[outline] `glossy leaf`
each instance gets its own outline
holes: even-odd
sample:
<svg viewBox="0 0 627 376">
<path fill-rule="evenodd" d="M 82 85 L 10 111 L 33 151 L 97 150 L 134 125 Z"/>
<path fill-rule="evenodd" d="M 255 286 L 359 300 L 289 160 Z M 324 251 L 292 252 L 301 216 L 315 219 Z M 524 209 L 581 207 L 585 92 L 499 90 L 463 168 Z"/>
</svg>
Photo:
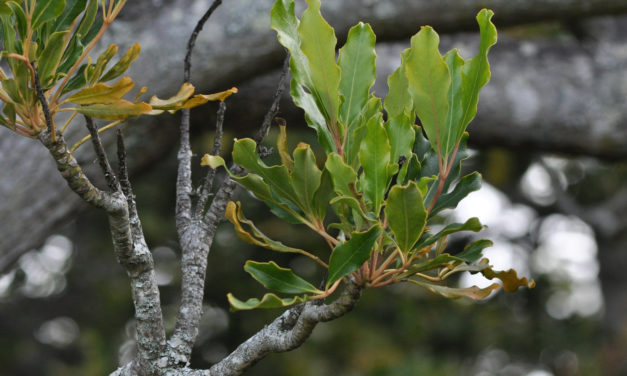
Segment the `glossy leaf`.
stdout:
<svg viewBox="0 0 627 376">
<path fill-rule="evenodd" d="M 416 183 L 412 181 L 407 186 L 395 186 L 391 188 L 386 203 L 385 212 L 390 228 L 394 234 L 396 243 L 402 252 L 409 252 L 419 239 L 425 227 L 428 213 L 424 205 L 423 198 Z"/>
<path fill-rule="evenodd" d="M 33 29 L 37 29 L 46 22 L 58 18 L 62 14 L 65 7 L 65 0 L 47 0 L 45 1 L 36 1 L 32 16 L 31 23 Z"/>
<path fill-rule="evenodd" d="M 384 103 L 389 118 L 396 117 L 406 113 L 407 112 L 412 110 L 412 100 L 409 91 L 408 82 L 405 73 L 404 63 L 402 63 L 400 67 L 395 70 L 392 75 L 389 76 L 387 81 L 389 90 Z M 404 60 L 409 52 L 409 50 L 405 50 L 402 54 L 402 60 Z"/>
<path fill-rule="evenodd" d="M 391 149 L 391 163 L 398 163 L 400 156 L 410 157 L 415 138 L 415 132 L 413 128 L 413 119 L 410 119 L 405 113 L 394 117 L 388 117 L 388 119 L 385 123 L 385 127 Z"/>
<path fill-rule="evenodd" d="M 320 181 L 322 173 L 317 167 L 315 157 L 309 145 L 301 142 L 295 149 L 293 153 L 294 167 L 290 175 L 291 180 L 291 184 L 299 200 L 300 206 L 304 212 L 314 217 L 313 208 L 315 206 L 314 195 L 320 185 Z"/>
<path fill-rule="evenodd" d="M 84 50 L 84 46 L 78 37 L 75 34 L 71 39 L 63 54 L 62 60 L 61 64 L 57 70 L 57 72 L 62 73 L 67 73 L 76 63 L 82 54 Z"/>
<path fill-rule="evenodd" d="M 345 45 L 340 49 L 339 53 L 338 64 L 341 70 L 341 76 L 339 88 L 339 93 L 344 96 L 344 101 L 341 105 L 340 112 L 340 118 L 343 124 L 347 127 L 353 126 L 358 120 L 359 116 L 369 97 L 369 92 L 376 79 L 376 68 L 375 64 L 376 58 L 375 47 L 376 37 L 369 24 L 360 23 L 350 29 Z"/>
<path fill-rule="evenodd" d="M 486 269 L 480 272 L 487 278 L 490 279 L 496 278 L 501 279 L 504 290 L 508 292 L 516 292 L 519 287 L 535 288 L 535 281 L 529 280 L 525 277 L 518 277 L 516 271 L 512 269 L 505 271 L 495 271 L 491 269 Z"/>
<path fill-rule="evenodd" d="M 318 220 L 323 221 L 324 219 L 330 202 L 336 195 L 335 193 L 331 176 L 327 169 L 323 169 L 320 184 L 314 196 L 313 203 L 314 215 Z"/>
<path fill-rule="evenodd" d="M 94 86 L 82 90 L 68 97 L 67 101 L 77 104 L 85 105 L 99 103 L 112 103 L 121 100 L 134 86 L 134 82 L 128 77 L 124 77 L 115 84 L 111 86 L 103 83 L 99 83 Z"/>
<path fill-rule="evenodd" d="M 76 30 L 76 35 L 82 36 L 81 42 L 85 45 L 90 41 L 87 37 L 91 28 L 92 28 L 96 19 L 97 14 L 98 10 L 98 0 L 89 0 L 84 14 Z"/>
<path fill-rule="evenodd" d="M 256 262 L 250 260 L 246 262 L 244 269 L 255 279 L 267 288 L 279 292 L 289 294 L 296 294 L 313 293 L 318 294 L 323 292 L 316 288 L 311 284 L 295 274 L 288 268 L 282 268 L 272 261 L 266 263 Z"/>
<path fill-rule="evenodd" d="M 344 159 L 348 165 L 358 170 L 359 164 L 358 155 L 361 144 L 367 133 L 367 122 L 375 116 L 380 117 L 382 112 L 381 99 L 371 95 L 368 101 L 351 127 L 347 131 L 346 141 L 344 147 Z"/>
<path fill-rule="evenodd" d="M 295 104 L 299 107 L 304 110 L 307 124 L 316 131 L 318 137 L 318 141 L 327 154 L 337 150 L 331 134 L 327 126 L 325 117 L 319 109 L 312 95 L 308 93 L 293 79 L 291 83 L 290 94 Z"/>
<path fill-rule="evenodd" d="M 436 32 L 429 26 L 423 26 L 419 32 L 411 39 L 411 47 L 405 62 L 405 72 L 408 79 L 409 91 L 413 101 L 415 111 L 421 122 L 433 149 L 439 152 L 444 156 L 448 156 L 454 147 L 454 143 L 445 141 L 450 139 L 449 132 L 446 128 L 446 121 L 449 108 L 448 97 L 451 84 L 451 78 L 448 66 L 440 54 L 439 49 L 439 38 Z"/>
<path fill-rule="evenodd" d="M 454 298 L 467 297 L 476 300 L 486 299 L 492 292 L 497 290 L 501 287 L 497 282 L 485 288 L 480 288 L 476 286 L 465 288 L 454 288 L 416 280 L 409 280 L 407 281 L 413 283 L 442 296 L 448 298 Z"/>
<path fill-rule="evenodd" d="M 386 192 L 392 176 L 390 168 L 390 147 L 385 129 L 382 125 L 380 117 L 375 117 L 369 121 L 367 126 L 368 130 L 367 136 L 362 142 L 359 153 L 359 159 L 363 168 L 363 173 L 360 178 L 360 182 L 366 199 L 372 204 L 373 212 L 378 213 L 381 207 Z"/>
<path fill-rule="evenodd" d="M 150 113 L 152 110 L 151 106 L 145 103 L 134 103 L 124 100 L 120 100 L 109 104 L 96 104 L 74 108 L 73 110 L 85 115 L 98 119 L 109 120 L 124 120 L 130 117 L 138 116 Z"/>
<path fill-rule="evenodd" d="M 340 195 L 348 196 L 350 197 L 354 196 L 354 191 L 356 190 L 357 176 L 356 172 L 349 166 L 345 163 L 339 155 L 335 153 L 332 153 L 327 156 L 327 160 L 325 164 L 325 167 L 330 173 L 335 191 Z"/>
<path fill-rule="evenodd" d="M 474 172 L 462 178 L 451 192 L 441 195 L 438 199 L 430 214 L 430 215 L 434 215 L 444 209 L 457 207 L 460 201 L 466 197 L 469 194 L 480 189 L 481 187 L 481 174 Z"/>
<path fill-rule="evenodd" d="M 240 310 L 250 310 L 260 308 L 266 309 L 287 307 L 294 304 L 305 302 L 305 298 L 297 296 L 290 298 L 280 298 L 274 294 L 265 294 L 261 300 L 254 298 L 248 299 L 245 303 L 239 300 L 230 293 L 227 296 L 232 312 Z"/>
<path fill-rule="evenodd" d="M 462 89 L 462 77 L 461 72 L 465 62 L 463 58 L 459 54 L 457 49 L 453 49 L 444 56 L 444 59 L 449 69 L 451 77 L 451 87 L 449 91 L 448 98 L 449 107 L 446 121 L 447 137 L 444 144 L 451 144 L 455 145 L 459 140 L 457 136 L 461 137 L 463 130 L 459 132 L 460 129 L 465 129 L 461 123 L 462 112 L 464 111 Z"/>
<path fill-rule="evenodd" d="M 351 238 L 347 241 L 336 246 L 331 255 L 329 262 L 329 266 L 327 288 L 346 275 L 358 270 L 364 262 L 369 259 L 375 243 L 382 231 L 378 225 L 374 225 L 365 232 L 355 232 L 351 233 Z"/>
<path fill-rule="evenodd" d="M 37 66 L 39 76 L 41 77 L 41 83 L 45 89 L 46 88 L 53 84 L 53 79 L 61 60 L 65 45 L 65 36 L 67 35 L 67 31 L 53 33 L 50 37 L 47 44 L 41 54 L 41 56 Z"/>
<path fill-rule="evenodd" d="M 481 258 L 484 249 L 493 245 L 492 241 L 485 239 L 482 239 L 475 241 L 464 248 L 462 252 L 455 256 L 469 263 L 471 263 Z"/>
<path fill-rule="evenodd" d="M 469 218 L 464 224 L 455 223 L 448 225 L 443 229 L 436 234 L 432 235 L 427 232 L 425 232 L 415 248 L 419 249 L 423 248 L 434 243 L 439 239 L 447 235 L 458 232 L 465 231 L 471 231 L 476 232 L 480 231 L 483 227 L 477 217 Z"/>
<path fill-rule="evenodd" d="M 67 0 L 65 10 L 61 16 L 55 20 L 54 24 L 52 27 L 52 31 L 56 31 L 65 30 L 69 29 L 78 16 L 84 11 L 87 4 L 87 0 Z"/>
<path fill-rule="evenodd" d="M 118 77 L 125 73 L 133 62 L 139 57 L 141 51 L 141 47 L 138 43 L 134 43 L 129 49 L 121 59 L 115 64 L 102 76 L 101 81 L 104 82 L 109 81 Z"/>
<path fill-rule="evenodd" d="M 303 12 L 298 30 L 298 34 L 300 38 L 300 48 L 309 61 L 309 68 L 311 79 L 311 84 L 308 88 L 312 94 L 316 103 L 330 126 L 335 127 L 338 120 L 340 99 L 338 94 L 340 79 L 340 69 L 335 60 L 335 48 L 337 41 L 333 30 L 329 24 L 325 21 L 320 12 L 320 0 L 307 0 L 308 8 Z"/>
</svg>

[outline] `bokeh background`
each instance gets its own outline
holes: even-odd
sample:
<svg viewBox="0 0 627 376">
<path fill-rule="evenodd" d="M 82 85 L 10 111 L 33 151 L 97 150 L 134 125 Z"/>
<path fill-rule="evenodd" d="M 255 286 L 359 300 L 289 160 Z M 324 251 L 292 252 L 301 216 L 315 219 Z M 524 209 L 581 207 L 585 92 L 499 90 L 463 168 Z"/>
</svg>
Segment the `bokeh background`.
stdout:
<svg viewBox="0 0 627 376">
<path fill-rule="evenodd" d="M 442 217 L 443 223 L 478 216 L 489 227 L 477 236 L 495 240 L 486 256 L 499 268 L 514 268 L 537 281 L 537 288 L 510 294 L 501 292 L 483 301 L 447 300 L 413 286 L 395 286 L 366 293 L 351 315 L 317 327 L 307 344 L 290 353 L 270 355 L 247 374 L 284 376 L 355 375 L 437 375 L 514 376 L 627 375 L 627 16 L 627 1 L 562 0 L 558 1 L 403 1 L 323 1 L 323 13 L 338 30 L 339 40 L 358 19 L 370 21 L 379 38 L 377 95 L 386 95 L 385 77 L 399 64 L 399 54 L 421 24 L 433 24 L 442 34 L 442 50 L 457 46 L 467 59 L 477 45 L 473 15 L 483 6 L 493 7 L 500 41 L 491 53 L 493 79 L 481 95 L 478 118 L 469 127 L 473 156 L 464 167 L 483 173 L 484 186 Z M 133 310 L 127 278 L 113 256 L 105 216 L 75 201 L 40 146 L 0 128 L 0 375 L 106 375 L 133 356 Z M 240 93 L 228 100 L 224 154 L 227 158 L 231 139 L 255 133 L 271 100 L 284 54 L 269 27 L 270 1 L 226 0 L 202 33 L 194 60 L 194 83 L 203 90 L 221 90 L 237 85 Z M 146 236 L 154 254 L 167 324 L 173 328 L 180 286 L 179 255 L 173 218 L 178 115 L 165 115 L 153 121 L 132 120 L 124 129 L 132 154 L 133 181 Z M 228 312 L 227 291 L 241 298 L 260 296 L 264 290 L 242 270 L 245 259 L 275 260 L 314 280 L 320 271 L 305 260 L 252 247 L 237 239 L 229 223 L 221 225 L 209 257 L 204 320 L 191 366 L 201 368 L 216 362 L 278 315 L 280 311 Z M 131 74 L 161 96 L 175 92 L 181 80 L 185 40 L 210 1 L 130 1 L 104 44 L 116 42 L 122 50 L 138 39 L 145 50 Z M 292 246 L 314 249 L 326 246 L 308 229 L 283 223 L 242 190 L 235 197 L 244 202 L 245 213 L 268 235 Z M 194 149 L 200 156 L 212 147 L 215 106 L 193 112 Z M 287 119 L 289 143 L 294 146 L 301 140 L 315 145 L 315 135 L 304 125 L 302 114 L 286 96 L 281 103 L 281 116 Z M 464 235 L 450 238 L 449 248 L 460 249 L 474 238 Z M 85 147 L 80 160 L 97 177 L 93 156 Z M 464 286 L 487 283 L 467 274 L 455 282 Z M 277 135 L 273 130 L 265 140 L 272 147 Z M 82 137 L 83 127 L 76 126 L 75 138 Z"/>
</svg>

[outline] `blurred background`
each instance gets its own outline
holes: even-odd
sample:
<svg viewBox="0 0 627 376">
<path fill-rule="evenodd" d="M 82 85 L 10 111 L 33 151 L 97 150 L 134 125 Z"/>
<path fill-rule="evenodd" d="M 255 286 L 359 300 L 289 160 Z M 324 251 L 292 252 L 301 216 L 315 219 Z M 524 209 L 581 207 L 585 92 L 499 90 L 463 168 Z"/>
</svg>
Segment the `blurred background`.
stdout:
<svg viewBox="0 0 627 376">
<path fill-rule="evenodd" d="M 379 79 L 374 89 L 378 96 L 386 95 L 385 78 L 400 64 L 399 55 L 420 25 L 431 24 L 441 33 L 443 52 L 456 46 L 467 59 L 476 51 L 475 14 L 483 7 L 493 8 L 500 41 L 491 51 L 492 81 L 482 92 L 478 115 L 469 128 L 473 156 L 464 167 L 483 173 L 484 186 L 442 217 L 442 221 L 460 221 L 476 215 L 488 228 L 478 235 L 495 240 L 486 256 L 499 268 L 514 268 L 537 281 L 536 289 L 509 294 L 501 292 L 483 301 L 447 300 L 412 286 L 397 286 L 366 292 L 353 313 L 334 322 L 319 325 L 304 346 L 290 353 L 271 355 L 252 369 L 248 375 L 305 376 L 334 375 L 433 375 L 516 376 L 627 375 L 627 16 L 627 1 L 601 0 L 520 1 L 502 0 L 389 0 L 325 0 L 322 10 L 342 41 L 349 27 L 360 19 L 371 23 L 379 41 L 377 46 Z M 0 128 L 0 375 L 105 375 L 132 358 L 134 348 L 133 309 L 127 277 L 113 255 L 105 216 L 75 200 L 41 146 Z M 201 33 L 193 63 L 193 83 L 204 92 L 239 87 L 239 93 L 227 101 L 224 156 L 229 156 L 230 139 L 255 134 L 272 99 L 284 54 L 269 27 L 270 0 L 226 0 Z M 130 121 L 124 128 L 131 154 L 132 179 L 146 236 L 155 258 L 167 325 L 173 328 L 180 287 L 179 254 L 173 217 L 178 115 L 165 115 L 156 119 Z M 280 311 L 228 312 L 227 291 L 242 299 L 262 295 L 263 289 L 242 270 L 245 259 L 275 260 L 312 279 L 320 274 L 313 263 L 249 246 L 238 239 L 227 222 L 220 227 L 209 258 L 204 318 L 192 364 L 193 368 L 209 367 L 278 315 Z M 144 51 L 130 74 L 163 98 L 175 93 L 182 80 L 182 60 L 188 35 L 211 1 L 173 0 L 138 0 L 130 2 L 101 46 L 116 42 L 122 51 L 138 40 Z M 240 190 L 235 198 L 244 202 L 244 211 L 266 234 L 291 246 L 313 249 L 326 247 L 309 229 L 283 223 L 246 193 Z M 192 113 L 195 151 L 200 156 L 211 149 L 216 107 L 208 106 Z M 315 143 L 315 134 L 303 124 L 302 113 L 284 96 L 280 116 L 287 119 L 289 144 Z M 81 148 L 79 159 L 96 180 L 100 176 L 89 147 Z M 450 238 L 450 250 L 462 249 L 472 236 Z M 464 286 L 486 282 L 467 274 L 455 282 Z M 83 137 L 85 130 L 77 125 L 69 139 Z M 273 130 L 265 140 L 272 147 L 277 137 Z"/>
</svg>

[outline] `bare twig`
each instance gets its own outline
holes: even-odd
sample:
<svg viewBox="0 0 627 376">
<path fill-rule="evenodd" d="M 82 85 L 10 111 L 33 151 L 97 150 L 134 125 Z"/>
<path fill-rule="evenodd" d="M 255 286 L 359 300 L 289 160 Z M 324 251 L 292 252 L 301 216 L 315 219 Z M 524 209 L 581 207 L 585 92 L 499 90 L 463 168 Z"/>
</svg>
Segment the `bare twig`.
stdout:
<svg viewBox="0 0 627 376">
<path fill-rule="evenodd" d="M 185 65 L 184 70 L 184 82 L 189 82 L 191 73 L 191 58 L 197 37 L 202 30 L 205 24 L 213 13 L 221 4 L 223 0 L 214 0 L 213 4 L 210 7 L 201 18 L 198 22 L 191 35 L 188 41 L 187 47 L 187 51 L 184 62 Z"/>
<path fill-rule="evenodd" d="M 214 183 L 216 170 L 211 168 L 208 171 L 203 183 L 200 195 L 197 204 L 196 202 L 195 218 L 200 219 L 204 213 L 206 205 Z M 212 155 L 220 155 L 222 147 L 223 129 L 224 117 L 226 109 L 226 103 L 221 100 L 217 115 L 216 126 L 216 130 L 214 138 L 214 146 L 212 151 Z"/>
<path fill-rule="evenodd" d="M 85 116 L 86 126 L 90 133 L 93 146 L 99 162 L 101 169 L 102 169 L 109 188 L 112 191 L 116 191 L 120 189 L 116 176 L 113 171 L 111 167 L 97 130 L 92 118 L 88 116 Z"/>
<path fill-rule="evenodd" d="M 289 69 L 289 61 L 290 59 L 289 54 L 285 58 L 279 83 L 275 92 L 272 104 L 265 116 L 262 125 L 254 138 L 255 142 L 259 145 L 260 143 L 267 134 L 270 128 L 272 121 L 276 116 L 279 110 L 279 105 L 282 94 L 286 85 Z"/>
</svg>

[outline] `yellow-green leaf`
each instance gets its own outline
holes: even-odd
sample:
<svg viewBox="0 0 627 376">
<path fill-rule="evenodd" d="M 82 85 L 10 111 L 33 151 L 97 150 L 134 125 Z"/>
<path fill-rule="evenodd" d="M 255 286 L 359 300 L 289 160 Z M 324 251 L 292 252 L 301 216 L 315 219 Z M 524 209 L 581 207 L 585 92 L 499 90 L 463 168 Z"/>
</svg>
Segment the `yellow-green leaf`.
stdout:
<svg viewBox="0 0 627 376">
<path fill-rule="evenodd" d="M 225 100 L 230 96 L 238 92 L 238 89 L 235 87 L 232 88 L 224 91 L 212 94 L 198 94 L 189 99 L 183 104 L 182 108 L 191 108 L 199 106 L 204 104 L 210 101 L 219 101 L 223 102 Z"/>
<path fill-rule="evenodd" d="M 249 299 L 245 302 L 239 300 L 230 293 L 227 296 L 232 312 L 240 310 L 250 310 L 260 308 L 266 309 L 286 307 L 295 304 L 305 302 L 308 297 L 301 297 L 297 296 L 292 298 L 285 298 L 283 299 L 274 294 L 269 293 L 264 295 L 262 299 L 252 298 Z"/>
<path fill-rule="evenodd" d="M 112 103 L 120 100 L 134 87 L 134 83 L 130 77 L 124 77 L 118 81 L 118 82 L 111 86 L 104 83 L 99 83 L 91 87 L 82 90 L 74 94 L 67 99 L 68 102 L 83 105 L 102 103 Z"/>
<path fill-rule="evenodd" d="M 183 104 L 189 97 L 193 95 L 195 89 L 193 85 L 189 83 L 184 83 L 181 87 L 177 94 L 167 99 L 161 99 L 154 95 L 148 102 L 154 110 L 176 110 L 180 109 Z"/>
<path fill-rule="evenodd" d="M 134 103 L 124 100 L 120 100 L 115 102 L 107 104 L 95 104 L 73 108 L 73 110 L 85 115 L 98 119 L 109 120 L 124 120 L 130 117 L 138 116 L 149 113 L 153 110 L 150 105 L 146 103 Z"/>
</svg>

